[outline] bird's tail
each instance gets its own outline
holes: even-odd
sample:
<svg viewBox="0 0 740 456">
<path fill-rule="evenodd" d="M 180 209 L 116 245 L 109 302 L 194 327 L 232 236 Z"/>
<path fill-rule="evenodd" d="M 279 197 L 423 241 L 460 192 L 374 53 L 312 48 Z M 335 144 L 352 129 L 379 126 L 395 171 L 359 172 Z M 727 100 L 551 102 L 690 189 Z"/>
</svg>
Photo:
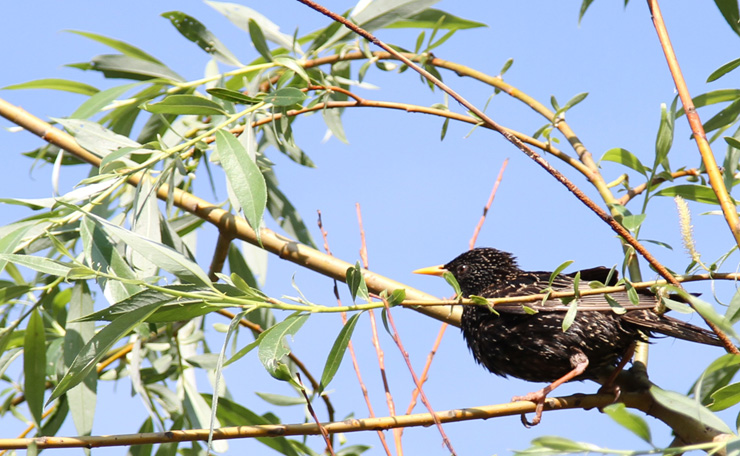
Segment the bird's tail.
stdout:
<svg viewBox="0 0 740 456">
<path fill-rule="evenodd" d="M 665 315 L 660 316 L 648 310 L 638 310 L 629 312 L 623 315 L 623 319 L 646 331 L 653 333 L 657 333 L 693 342 L 716 346 L 724 346 L 713 332 L 682 321 Z"/>
</svg>

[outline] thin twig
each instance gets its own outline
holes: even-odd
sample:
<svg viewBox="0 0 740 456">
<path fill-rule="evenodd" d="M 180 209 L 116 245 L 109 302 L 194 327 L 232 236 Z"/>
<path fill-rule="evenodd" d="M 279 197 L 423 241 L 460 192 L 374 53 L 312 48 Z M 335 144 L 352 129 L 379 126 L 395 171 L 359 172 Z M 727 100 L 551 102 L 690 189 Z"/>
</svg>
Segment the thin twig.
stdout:
<svg viewBox="0 0 740 456">
<path fill-rule="evenodd" d="M 332 456 L 336 456 L 333 449 L 329 434 L 325 428 L 322 425 L 315 411 L 312 406 L 310 399 L 307 394 L 305 388 L 301 379 L 300 373 L 296 372 L 296 376 L 301 386 L 301 391 L 306 401 L 306 404 L 309 411 L 319 429 L 322 436 L 327 446 L 327 450 Z"/>
<path fill-rule="evenodd" d="M 474 233 L 469 243 L 469 249 L 473 249 L 477 241 L 478 236 L 483 225 L 485 221 L 486 217 L 494 199 L 498 188 L 501 182 L 503 175 L 508 163 L 508 158 L 506 158 L 503 163 L 501 167 L 498 175 L 486 205 L 483 210 L 483 212 L 479 221 L 475 228 Z"/>
<path fill-rule="evenodd" d="M 432 348 L 427 356 L 427 358 L 420 380 L 421 386 L 428 380 L 428 373 L 435 355 L 441 343 L 444 334 L 448 326 L 446 323 L 442 323 Z M 406 414 L 410 414 L 416 406 L 416 401 L 418 397 L 420 389 L 415 386 Z"/>
<path fill-rule="evenodd" d="M 450 451 L 452 455 L 456 455 L 456 453 L 442 426 L 442 424 L 435 413 L 422 388 L 422 383 L 416 375 L 410 360 L 408 353 L 405 349 L 401 341 L 400 336 L 395 325 L 390 308 L 386 299 L 383 299 L 387 318 L 392 330 L 392 338 L 398 347 L 413 379 L 422 401 L 430 413 L 434 418 L 435 423 L 442 437 L 444 444 Z"/>
<path fill-rule="evenodd" d="M 214 282 L 218 281 L 217 273 L 222 272 L 230 247 L 231 243 L 234 239 L 232 235 L 227 235 L 223 232 L 219 232 L 216 246 L 215 246 L 208 275 L 210 280 Z"/>
<path fill-rule="evenodd" d="M 482 111 L 446 85 L 432 74 L 420 67 L 368 32 L 341 16 L 310 0 L 296 0 L 342 24 L 354 32 L 390 53 L 452 97 L 476 115 L 486 124 L 499 133 L 563 185 L 578 199 L 607 224 L 642 256 L 663 277 L 674 285 L 680 287 L 679 283 L 675 280 L 669 270 L 664 266 L 625 228 L 592 200 L 581 190 L 561 173 L 550 165 L 547 161 L 517 138 L 501 127 Z M 727 351 L 734 354 L 740 354 L 740 350 L 734 346 L 728 336 L 716 325 L 700 314 L 708 326 L 715 332 Z M 740 230 L 737 238 L 740 245 Z"/>
<path fill-rule="evenodd" d="M 388 380 L 384 360 L 384 354 L 379 340 L 375 315 L 372 309 L 368 311 L 371 328 L 373 346 L 375 348 L 384 389 L 390 417 L 396 415 L 395 405 Z M 360 205 L 356 202 L 356 209 L 361 240 L 360 256 L 364 268 L 369 270 L 369 265 L 364 227 L 363 225 Z M 401 438 L 402 436 L 400 429 L 394 428 L 393 433 L 397 456 L 403 456 L 403 451 Z"/>
<path fill-rule="evenodd" d="M 368 391 L 363 379 L 352 341 L 348 341 L 348 347 L 354 370 L 366 404 L 368 409 L 369 416 L 373 418 L 376 416 L 369 397 Z M 318 226 L 321 232 L 324 243 L 324 247 L 325 251 L 328 255 L 333 256 L 328 243 L 328 234 L 324 228 L 322 220 L 321 211 L 318 211 Z M 391 456 L 390 448 L 389 448 L 383 432 L 378 429 L 377 434 L 385 451 L 386 455 Z M 339 306 L 342 305 L 336 280 L 333 280 L 333 289 L 335 297 Z M 341 316 L 343 324 L 347 324 L 346 312 L 341 312 Z"/>
</svg>

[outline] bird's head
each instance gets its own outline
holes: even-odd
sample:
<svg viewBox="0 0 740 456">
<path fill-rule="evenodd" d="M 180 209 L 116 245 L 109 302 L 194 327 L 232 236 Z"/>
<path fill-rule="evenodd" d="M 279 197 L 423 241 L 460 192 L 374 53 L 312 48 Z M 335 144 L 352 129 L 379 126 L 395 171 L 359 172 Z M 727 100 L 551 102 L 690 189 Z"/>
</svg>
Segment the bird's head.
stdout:
<svg viewBox="0 0 740 456">
<path fill-rule="evenodd" d="M 509 278 L 519 270 L 515 259 L 510 253 L 491 248 L 476 248 L 460 255 L 447 264 L 433 267 L 418 269 L 413 273 L 442 276 L 448 270 L 456 279 L 465 298 L 471 295 L 481 295 L 486 288 L 506 283 Z"/>
</svg>

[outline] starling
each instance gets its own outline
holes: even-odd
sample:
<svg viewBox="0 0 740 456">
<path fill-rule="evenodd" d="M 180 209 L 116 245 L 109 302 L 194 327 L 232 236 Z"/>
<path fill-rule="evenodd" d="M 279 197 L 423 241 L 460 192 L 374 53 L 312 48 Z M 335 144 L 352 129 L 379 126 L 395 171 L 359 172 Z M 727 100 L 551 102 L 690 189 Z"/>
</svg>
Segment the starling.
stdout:
<svg viewBox="0 0 740 456">
<path fill-rule="evenodd" d="M 610 297 L 621 305 L 626 312 L 619 314 L 612 310 L 604 295 L 578 296 L 578 311 L 571 325 L 564 332 L 563 321 L 568 307 L 559 298 L 525 304 L 538 313 L 526 312 L 522 304 L 494 305 L 494 311 L 483 305 L 465 305 L 460 322 L 463 335 L 477 362 L 496 375 L 514 377 L 533 382 L 550 382 L 548 386 L 538 391 L 511 399 L 515 401 L 531 401 L 537 404 L 536 414 L 531 424 L 522 416 L 525 425 L 536 425 L 540 420 L 547 394 L 562 383 L 575 380 L 595 380 L 611 376 L 627 362 L 637 341 L 645 341 L 655 333 L 710 345 L 722 346 L 714 333 L 670 317 L 656 314 L 653 310 L 659 299 L 649 291 L 639 291 L 637 306 L 630 301 L 626 292 L 610 293 Z M 551 280 L 551 272 L 521 270 L 510 253 L 491 248 L 477 248 L 464 253 L 445 265 L 415 270 L 419 274 L 441 275 L 448 271 L 457 279 L 463 297 L 478 296 L 486 298 L 498 298 L 539 294 L 550 288 L 554 291 L 572 291 L 579 275 L 579 288 L 588 288 L 588 282 L 596 280 L 609 285 L 610 269 L 602 267 L 589 269 L 566 275 L 558 275 Z"/>
</svg>

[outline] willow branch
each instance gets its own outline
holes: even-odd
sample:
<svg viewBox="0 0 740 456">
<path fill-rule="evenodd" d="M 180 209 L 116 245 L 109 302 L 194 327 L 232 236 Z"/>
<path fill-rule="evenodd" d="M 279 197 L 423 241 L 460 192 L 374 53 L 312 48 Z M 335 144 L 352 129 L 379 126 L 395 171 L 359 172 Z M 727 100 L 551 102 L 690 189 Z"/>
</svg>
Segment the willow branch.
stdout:
<svg viewBox="0 0 740 456">
<path fill-rule="evenodd" d="M 716 195 L 725 218 L 738 246 L 740 246 L 740 220 L 735 206 L 728 192 L 705 133 L 703 126 L 691 97 L 669 37 L 661 11 L 657 0 L 647 0 L 657 34 L 684 109 L 688 121 L 708 175 L 710 185 Z"/>
<path fill-rule="evenodd" d="M 286 260 L 342 282 L 346 281 L 346 270 L 354 265 L 318 251 L 263 227 L 261 231 L 262 248 Z M 157 198 L 168 202 L 170 190 L 175 206 L 212 224 L 219 229 L 234 233 L 235 238 L 260 246 L 255 233 L 244 218 L 237 217 L 226 210 L 181 189 L 177 188 L 170 189 L 166 183 L 157 188 Z M 0 115 L 34 134 L 94 166 L 100 166 L 101 159 L 78 145 L 72 136 L 60 130 L 0 98 Z M 433 299 L 434 297 L 417 289 L 364 269 L 362 272 L 369 290 L 378 294 L 385 290 L 405 289 L 407 297 L 415 299 Z M 459 327 L 459 315 L 450 308 L 419 308 L 418 312 Z M 144 178 L 148 178 L 144 172 L 128 176 L 127 183 L 136 186 Z"/>
<path fill-rule="evenodd" d="M 240 426 L 215 429 L 213 433 L 213 440 L 302 435 L 320 435 L 322 426 L 329 434 L 371 431 L 434 425 L 435 418 L 429 413 L 360 419 L 349 419 L 337 422 L 296 424 Z M 87 448 L 199 441 L 208 440 L 209 429 L 192 429 L 151 433 L 123 434 L 111 436 L 47 437 L 8 439 L 0 439 L 0 449 L 24 449 L 34 442 L 38 448 Z M 441 423 L 465 421 L 515 415 L 534 412 L 535 404 L 528 402 L 514 402 L 510 403 L 436 412 L 436 417 Z M 598 394 L 594 395 L 577 395 L 555 398 L 548 398 L 545 410 L 571 409 L 578 408 L 587 409 L 603 407 L 613 402 L 614 396 L 610 394 Z M 647 393 L 624 393 L 621 397 L 630 408 L 640 404 L 643 409 L 653 402 Z"/>
<path fill-rule="evenodd" d="M 657 185 L 666 181 L 666 178 L 659 176 L 655 176 L 650 182 L 646 182 L 628 190 L 627 194 L 618 199 L 617 203 L 624 206 L 632 199 L 645 191 L 648 187 Z M 698 169 L 694 168 L 674 172 L 670 174 L 673 179 L 688 176 L 698 176 L 702 174 Z"/>
</svg>

